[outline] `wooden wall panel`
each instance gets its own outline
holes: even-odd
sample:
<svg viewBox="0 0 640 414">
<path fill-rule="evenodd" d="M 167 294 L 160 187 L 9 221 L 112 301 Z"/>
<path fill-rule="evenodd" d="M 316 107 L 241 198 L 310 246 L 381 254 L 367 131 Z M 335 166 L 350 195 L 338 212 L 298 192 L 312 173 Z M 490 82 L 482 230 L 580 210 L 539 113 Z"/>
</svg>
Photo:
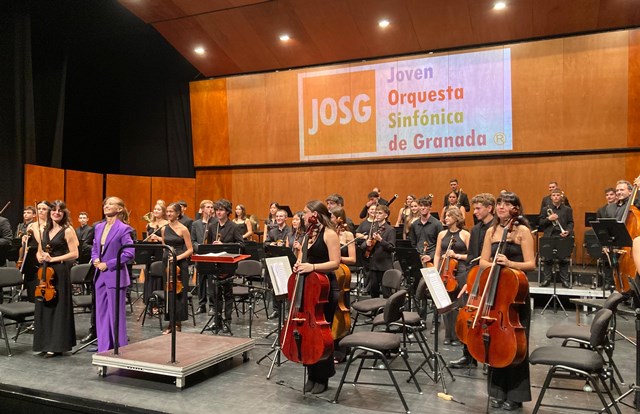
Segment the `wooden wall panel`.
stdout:
<svg viewBox="0 0 640 414">
<path fill-rule="evenodd" d="M 65 200 L 70 211 L 74 226 L 78 226 L 78 214 L 82 211 L 87 212 L 90 224 L 98 221 L 103 218 L 102 208 L 103 194 L 103 182 L 104 178 L 102 174 L 67 170 L 66 173 L 66 189 Z"/>
<path fill-rule="evenodd" d="M 230 171 L 196 171 L 195 198 L 195 204 L 199 205 L 201 200 L 206 199 L 213 200 L 214 202 L 218 199 L 225 198 L 235 202 L 233 198 L 233 188 L 232 175 Z"/>
<path fill-rule="evenodd" d="M 628 95 L 628 116 L 627 121 L 628 129 L 627 138 L 629 146 L 640 146 L 640 29 L 629 31 L 628 86 L 629 90 Z"/>
<path fill-rule="evenodd" d="M 199 202 L 196 204 L 195 195 L 195 179 L 191 178 L 152 177 L 151 186 L 151 202 L 147 211 L 152 211 L 156 200 L 160 199 L 164 200 L 167 204 L 181 200 L 184 200 L 188 205 L 186 213 L 189 217 L 193 218 L 198 210 Z"/>
<path fill-rule="evenodd" d="M 151 177 L 120 175 L 108 174 L 106 177 L 106 192 L 105 197 L 116 196 L 123 199 L 127 208 L 130 212 L 130 224 L 136 229 L 139 240 L 146 228 L 146 223 L 141 217 L 149 211 L 149 207 L 151 203 Z"/>
<path fill-rule="evenodd" d="M 24 205 L 33 205 L 35 201 L 47 200 L 52 201 L 59 199 L 64 199 L 65 193 L 65 171 L 62 169 L 25 164 L 24 169 Z"/>
<path fill-rule="evenodd" d="M 195 166 L 229 165 L 229 140 L 227 103 L 227 82 L 224 78 L 199 82 L 190 83 L 191 120 L 192 124 L 192 136 Z"/>
</svg>

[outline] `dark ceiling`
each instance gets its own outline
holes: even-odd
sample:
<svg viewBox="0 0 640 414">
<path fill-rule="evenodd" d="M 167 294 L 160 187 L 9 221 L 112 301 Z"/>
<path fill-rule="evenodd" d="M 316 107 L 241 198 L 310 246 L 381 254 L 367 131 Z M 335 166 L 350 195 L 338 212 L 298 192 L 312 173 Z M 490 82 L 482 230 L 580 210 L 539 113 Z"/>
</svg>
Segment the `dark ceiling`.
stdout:
<svg viewBox="0 0 640 414">
<path fill-rule="evenodd" d="M 494 0 L 119 0 L 125 7 L 154 28 L 206 77 L 255 72 L 440 50 L 595 32 L 640 26 L 640 0 L 506 0 L 507 7 L 503 10 L 493 10 Z M 391 22 L 387 28 L 381 29 L 377 23 L 383 17 Z M 207 50 L 203 56 L 193 52 L 198 45 Z M 284 43 L 278 37 L 285 32 L 292 38 Z"/>
</svg>

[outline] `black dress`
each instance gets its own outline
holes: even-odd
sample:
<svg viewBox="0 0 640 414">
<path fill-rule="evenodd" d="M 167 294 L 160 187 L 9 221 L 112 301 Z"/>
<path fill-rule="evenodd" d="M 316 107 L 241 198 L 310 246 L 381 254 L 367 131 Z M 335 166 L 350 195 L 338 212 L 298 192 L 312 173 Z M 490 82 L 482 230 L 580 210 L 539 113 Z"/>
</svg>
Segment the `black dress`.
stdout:
<svg viewBox="0 0 640 414">
<path fill-rule="evenodd" d="M 182 259 L 177 262 L 177 266 L 180 270 L 180 275 L 178 276 L 182 282 L 183 286 L 183 291 L 176 295 L 176 302 L 175 321 L 183 321 L 188 319 L 188 311 L 187 294 L 189 283 L 188 259 Z M 186 251 L 186 245 L 184 239 L 176 234 L 170 226 L 166 226 L 164 232 L 164 244 L 165 244 L 174 248 L 176 256 L 180 255 Z M 169 293 L 167 297 L 167 303 L 165 316 L 165 320 L 169 321 L 170 319 L 169 313 L 173 299 L 173 293 Z M 165 258 L 165 266 L 167 262 L 167 258 Z"/>
<path fill-rule="evenodd" d="M 53 300 L 46 302 L 36 300 L 35 312 L 33 348 L 34 352 L 68 352 L 76 345 L 76 339 L 72 297 L 72 291 L 70 279 L 70 262 L 49 264 L 55 271 L 54 283 L 56 290 L 56 296 Z M 48 232 L 43 232 L 43 246 L 49 244 L 52 248 L 50 255 L 54 257 L 63 255 L 69 252 L 64 230 L 60 230 L 50 241 Z"/>
<path fill-rule="evenodd" d="M 308 376 L 309 380 L 317 383 L 324 383 L 335 374 L 334 357 L 333 350 L 327 358 L 316 363 L 308 366 Z M 307 257 L 307 263 L 314 264 L 324 263 L 329 261 L 329 254 L 328 249 L 324 240 L 324 235 L 325 227 L 319 233 L 313 245 L 308 248 Z M 325 319 L 331 326 L 337 306 L 340 292 L 337 284 L 337 280 L 333 272 L 326 273 L 330 283 L 330 290 L 328 300 L 324 307 L 324 313 Z"/>
<path fill-rule="evenodd" d="M 520 321 L 525 330 L 527 341 L 527 350 L 525 358 L 520 364 L 514 365 L 504 368 L 490 368 L 489 377 L 491 381 L 489 385 L 489 395 L 500 400 L 508 400 L 516 402 L 522 402 L 531 401 L 531 394 L 529 364 L 529 332 L 531 315 L 529 295 L 527 295 L 524 304 L 519 306 L 518 310 Z M 521 246 L 512 242 L 507 242 L 504 254 L 510 261 L 523 262 L 524 259 Z M 499 243 L 492 243 L 492 258 L 495 254 Z"/>
<path fill-rule="evenodd" d="M 445 235 L 441 241 L 441 263 L 443 263 L 445 254 L 452 236 L 454 241 L 451 245 L 452 251 L 457 254 L 467 254 L 467 247 L 463 240 L 459 237 L 460 231 L 452 232 L 448 229 Z M 458 314 L 457 308 L 444 314 L 443 318 L 445 329 L 445 340 L 453 341 L 458 339 L 455 332 L 455 326 Z M 454 291 L 448 293 L 451 299 L 455 304 L 458 300 L 457 297 L 460 287 L 466 283 L 466 265 L 464 261 L 459 260 L 457 270 L 455 276 L 458 283 L 458 288 Z"/>
</svg>

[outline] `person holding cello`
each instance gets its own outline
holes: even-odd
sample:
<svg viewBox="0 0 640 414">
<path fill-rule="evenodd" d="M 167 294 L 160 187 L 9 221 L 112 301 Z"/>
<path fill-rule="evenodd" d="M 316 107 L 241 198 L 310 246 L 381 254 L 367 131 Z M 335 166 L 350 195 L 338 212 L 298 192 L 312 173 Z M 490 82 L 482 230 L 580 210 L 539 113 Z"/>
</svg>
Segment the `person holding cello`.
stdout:
<svg viewBox="0 0 640 414">
<path fill-rule="evenodd" d="M 492 267 L 492 261 L 494 254 L 497 265 L 525 272 L 535 269 L 535 259 L 533 239 L 530 229 L 526 220 L 522 215 L 523 211 L 521 202 L 518 196 L 512 192 L 502 191 L 496 201 L 496 215 L 492 226 L 487 230 L 480 261 L 480 268 L 486 269 Z M 527 347 L 523 361 L 504 368 L 489 367 L 489 394 L 491 407 L 502 408 L 508 412 L 522 407 L 522 403 L 531 400 L 528 348 L 529 329 L 531 312 L 529 302 L 529 295 L 527 294 L 523 304 L 518 306 L 519 321 L 525 330 Z M 516 220 L 506 239 L 506 245 L 503 254 L 496 254 L 496 250 L 509 226 L 511 219 Z M 494 349 L 500 348 L 502 344 L 491 344 Z"/>
<path fill-rule="evenodd" d="M 468 231 L 464 229 L 465 219 L 460 209 L 455 206 L 450 206 L 444 213 L 444 223 L 447 229 L 442 231 L 438 234 L 434 260 L 434 267 L 439 270 L 440 275 L 453 302 L 456 301 L 460 287 L 466 284 L 466 262 L 470 235 Z M 449 345 L 458 346 L 461 344 L 456 335 L 455 330 L 455 326 L 458 312 L 455 309 L 443 315 L 445 330 L 445 334 L 444 345 Z"/>
<path fill-rule="evenodd" d="M 33 343 L 33 350 L 41 356 L 48 358 L 59 356 L 64 352 L 70 351 L 76 344 L 76 337 L 72 299 L 72 288 L 70 278 L 70 268 L 72 263 L 78 256 L 78 242 L 76 233 L 71 224 L 68 211 L 64 202 L 60 200 L 55 200 L 52 205 L 44 230 L 35 232 L 34 236 L 38 244 L 37 259 L 41 266 L 38 272 L 40 286 L 36 287 L 36 302 L 34 320 L 35 327 Z M 47 301 L 48 293 L 38 296 L 38 290 L 44 290 L 45 283 L 48 289 L 54 289 L 53 298 Z"/>
<path fill-rule="evenodd" d="M 298 256 L 298 260 L 294 266 L 293 271 L 305 274 L 316 272 L 325 274 L 328 279 L 330 286 L 328 300 L 324 305 L 324 318 L 330 324 L 332 323 L 340 294 L 334 272 L 339 266 L 341 258 L 339 237 L 330 219 L 330 214 L 326 206 L 318 199 L 307 203 L 303 211 L 304 221 L 310 235 L 307 242 L 307 260 L 302 263 L 302 251 Z M 335 374 L 333 351 L 332 349 L 328 357 L 308 366 L 308 377 L 304 387 L 306 392 L 317 394 L 325 392 L 328 387 L 328 379 Z"/>
<path fill-rule="evenodd" d="M 125 300 L 127 288 L 130 284 L 130 275 L 126 265 L 134 256 L 133 248 L 124 249 L 120 254 L 120 288 L 116 292 L 116 277 L 118 252 L 123 245 L 133 244 L 132 229 L 128 224 L 128 214 L 122 199 L 115 197 L 108 197 L 103 204 L 103 212 L 106 220 L 96 225 L 92 242 L 91 261 L 96 270 L 94 279 L 95 295 L 96 332 L 98 340 L 98 353 L 115 348 L 115 303 L 119 300 L 118 341 L 119 346 L 127 345 L 126 320 L 126 311 Z"/>
<path fill-rule="evenodd" d="M 376 208 L 375 217 L 375 221 L 372 228 L 372 234 L 360 242 L 360 247 L 365 251 L 364 256 L 369 258 L 370 293 L 372 298 L 379 298 L 381 285 L 384 272 L 393 267 L 393 253 L 395 249 L 396 239 L 395 228 L 390 225 L 387 221 L 389 214 L 389 208 L 385 205 L 380 204 Z M 385 297 L 389 295 L 389 292 L 382 292 Z"/>
</svg>

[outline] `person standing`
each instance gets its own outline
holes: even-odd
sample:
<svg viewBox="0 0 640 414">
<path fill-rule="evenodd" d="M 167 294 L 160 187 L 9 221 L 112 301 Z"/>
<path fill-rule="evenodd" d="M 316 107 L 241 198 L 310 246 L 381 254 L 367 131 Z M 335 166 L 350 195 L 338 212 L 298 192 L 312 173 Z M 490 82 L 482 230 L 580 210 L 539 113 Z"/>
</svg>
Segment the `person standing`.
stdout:
<svg viewBox="0 0 640 414">
<path fill-rule="evenodd" d="M 276 226 L 271 228 L 265 238 L 264 245 L 271 245 L 284 246 L 289 233 L 291 229 L 286 225 L 287 211 L 280 209 L 275 213 Z"/>
<path fill-rule="evenodd" d="M 70 223 L 69 213 L 63 200 L 55 200 L 52 205 L 44 230 L 33 234 L 38 244 L 37 259 L 41 266 L 45 264 L 54 271 L 55 299 L 47 301 L 36 294 L 36 302 L 34 320 L 35 329 L 33 343 L 33 350 L 45 358 L 49 358 L 62 355 L 62 353 L 70 351 L 76 344 L 70 273 L 71 264 L 78 256 L 78 241 L 75 232 Z"/>
<path fill-rule="evenodd" d="M 88 214 L 85 212 L 80 212 L 78 218 L 80 226 L 75 229 L 77 237 L 80 243 L 79 248 L 79 254 L 78 263 L 82 264 L 87 263 L 91 260 L 92 249 L 92 245 L 94 240 L 94 227 L 88 224 Z"/>
<path fill-rule="evenodd" d="M 487 230 L 480 261 L 481 268 L 491 267 L 493 256 L 498 265 L 525 272 L 535 269 L 535 258 L 532 235 L 528 224 L 524 218 L 507 234 L 504 253 L 497 254 L 497 249 L 509 225 L 509 220 L 522 214 L 522 205 L 519 198 L 515 193 L 502 191 L 496 202 L 496 215 L 492 226 Z M 527 341 L 527 348 L 526 355 L 523 361 L 505 368 L 498 368 L 490 367 L 488 376 L 490 404 L 494 408 L 502 408 L 508 412 L 522 407 L 522 403 L 531 400 L 531 392 L 528 351 L 530 319 L 531 314 L 529 294 L 527 294 L 523 304 L 517 306 L 520 322 L 525 329 Z"/>
<path fill-rule="evenodd" d="M 369 256 L 369 266 L 370 290 L 371 298 L 378 298 L 380 295 L 381 285 L 384 272 L 393 267 L 393 253 L 395 249 L 396 237 L 395 228 L 386 222 L 389 215 L 389 208 L 385 205 L 378 205 L 376 208 L 373 230 L 370 236 L 360 242 L 360 248 L 365 251 L 365 257 Z M 383 292 L 385 297 L 391 292 Z"/>
<path fill-rule="evenodd" d="M 193 222 L 190 233 L 193 251 L 197 253 L 200 245 L 205 243 L 207 235 L 207 229 L 210 220 L 213 215 L 213 200 L 202 200 L 200 204 L 200 218 Z M 204 267 L 196 265 L 197 273 L 197 279 L 199 304 L 195 314 L 207 313 L 206 306 L 208 300 L 210 309 L 213 309 L 213 287 L 211 283 L 211 276 L 200 270 Z"/>
<path fill-rule="evenodd" d="M 15 238 L 22 238 L 27 232 L 29 225 L 35 221 L 36 214 L 36 210 L 34 206 L 29 205 L 24 207 L 23 212 L 23 222 L 19 223 L 16 229 Z"/>
<path fill-rule="evenodd" d="M 572 244 L 573 251 L 573 242 L 572 238 L 574 225 L 572 209 L 563 204 L 563 193 L 561 189 L 555 188 L 551 193 L 551 204 L 540 212 L 539 226 L 543 231 L 543 236 L 550 238 L 563 239 Z M 565 288 L 571 288 L 569 277 L 569 256 L 564 257 L 556 257 L 559 264 L 559 272 L 562 285 Z M 550 285 L 552 281 L 552 275 L 554 258 L 552 254 L 551 257 L 544 257 L 542 261 L 543 263 L 543 281 L 540 283 L 540 287 L 546 287 Z"/>
<path fill-rule="evenodd" d="M 458 182 L 457 178 L 452 178 L 449 183 L 450 187 L 450 191 L 444 196 L 443 205 L 445 207 L 449 205 L 449 195 L 453 192 L 457 197 L 457 204 L 462 207 L 464 207 L 466 212 L 470 211 L 470 207 L 469 200 L 467 194 L 463 191 Z"/>
<path fill-rule="evenodd" d="M 96 332 L 98 340 L 98 352 L 106 351 L 115 347 L 115 333 L 117 328 L 118 336 L 118 346 L 127 345 L 126 319 L 126 305 L 125 301 L 127 289 L 131 283 L 127 262 L 134 258 L 134 248 L 126 248 L 120 251 L 121 247 L 133 243 L 132 235 L 132 229 L 128 224 L 128 215 L 123 200 L 117 197 L 108 197 L 103 204 L 104 221 L 96 225 L 91 250 L 91 262 L 95 269 L 94 285 L 95 295 Z M 115 313 L 116 303 L 118 303 L 118 327 L 115 323 Z M 120 284 L 116 287 L 116 280 L 118 269 L 120 273 Z M 117 260 L 120 252 L 120 268 L 117 267 Z"/>
</svg>

